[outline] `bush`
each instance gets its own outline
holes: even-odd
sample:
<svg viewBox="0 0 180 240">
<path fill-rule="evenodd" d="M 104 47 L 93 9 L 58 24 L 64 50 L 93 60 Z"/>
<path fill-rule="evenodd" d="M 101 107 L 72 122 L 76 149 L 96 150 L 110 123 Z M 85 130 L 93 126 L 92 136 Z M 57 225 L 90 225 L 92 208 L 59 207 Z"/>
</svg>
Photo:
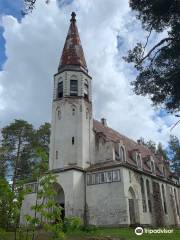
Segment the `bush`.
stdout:
<svg viewBox="0 0 180 240">
<path fill-rule="evenodd" d="M 82 220 L 80 218 L 76 217 L 67 217 L 69 218 L 65 218 L 63 222 L 63 232 L 71 231 L 79 229 L 82 227 Z"/>
<path fill-rule="evenodd" d="M 92 226 L 84 226 L 80 229 L 84 232 L 88 232 L 86 233 L 93 232 L 97 231 L 98 228 L 94 225 L 90 225 Z"/>
</svg>

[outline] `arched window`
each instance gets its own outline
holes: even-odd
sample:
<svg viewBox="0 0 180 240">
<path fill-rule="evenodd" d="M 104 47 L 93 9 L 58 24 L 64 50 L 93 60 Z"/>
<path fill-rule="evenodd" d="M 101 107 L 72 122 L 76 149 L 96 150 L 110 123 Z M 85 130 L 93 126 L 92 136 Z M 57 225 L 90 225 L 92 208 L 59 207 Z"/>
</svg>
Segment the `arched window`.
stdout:
<svg viewBox="0 0 180 240">
<path fill-rule="evenodd" d="M 57 98 L 62 98 L 63 96 L 63 81 L 59 82 L 58 81 L 57 92 Z"/>
<path fill-rule="evenodd" d="M 88 82 L 89 81 L 85 80 L 84 85 L 84 97 L 88 99 L 89 91 L 89 87 Z"/>
<path fill-rule="evenodd" d="M 155 167 L 154 160 L 151 160 L 151 169 L 152 173 L 155 173 Z"/>
<path fill-rule="evenodd" d="M 56 151 L 56 159 L 58 159 L 58 151 Z"/>
<path fill-rule="evenodd" d="M 120 159 L 121 161 L 125 161 L 125 150 L 123 146 L 121 146 L 120 149 Z"/>
<path fill-rule="evenodd" d="M 61 112 L 59 108 L 57 111 L 57 115 L 59 120 L 61 119 Z"/>
<path fill-rule="evenodd" d="M 149 212 L 152 212 L 152 208 L 151 201 L 150 188 L 149 181 L 147 178 L 146 183 L 146 188 L 147 194 L 148 204 Z"/>
<path fill-rule="evenodd" d="M 165 177 L 165 167 L 163 165 L 163 174 Z"/>
<path fill-rule="evenodd" d="M 141 157 L 139 153 L 138 153 L 136 157 L 137 165 L 140 169 L 141 167 Z"/>
<path fill-rule="evenodd" d="M 72 109 L 72 115 L 74 116 L 75 115 L 75 111 L 76 111 L 74 107 Z"/>
<path fill-rule="evenodd" d="M 167 214 L 167 207 L 166 203 L 165 192 L 164 185 L 162 185 L 162 197 L 164 210 L 164 213 Z"/>
<path fill-rule="evenodd" d="M 145 191 L 143 178 L 141 177 L 140 181 L 141 189 L 142 200 L 143 212 L 147 212 L 146 199 Z"/>
<path fill-rule="evenodd" d="M 77 96 L 78 94 L 78 81 L 76 80 L 70 80 L 70 96 Z"/>
<path fill-rule="evenodd" d="M 176 193 L 176 189 L 174 189 L 174 193 L 176 205 L 177 213 L 179 217 L 179 209 L 177 197 Z"/>
</svg>

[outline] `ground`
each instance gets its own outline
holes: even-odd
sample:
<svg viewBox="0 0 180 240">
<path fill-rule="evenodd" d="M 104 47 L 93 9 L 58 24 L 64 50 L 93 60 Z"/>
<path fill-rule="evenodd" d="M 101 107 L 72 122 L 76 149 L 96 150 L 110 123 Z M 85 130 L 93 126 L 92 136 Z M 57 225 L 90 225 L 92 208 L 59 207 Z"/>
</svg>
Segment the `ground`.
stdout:
<svg viewBox="0 0 180 240">
<path fill-rule="evenodd" d="M 68 233 L 64 240 L 134 240 L 138 239 L 143 240 L 179 240 L 180 238 L 180 229 L 174 229 L 174 233 L 170 234 L 144 234 L 140 236 L 136 236 L 134 232 L 134 229 L 126 228 L 98 228 L 100 229 L 96 229 L 89 231 L 80 231 L 80 230 Z M 13 240 L 14 238 L 12 233 L 8 233 L 3 236 L 0 235 L 0 240 Z M 36 240 L 50 240 L 52 239 L 46 235 L 48 234 L 41 234 L 41 236 Z M 31 239 L 26 239 L 29 240 Z"/>
</svg>

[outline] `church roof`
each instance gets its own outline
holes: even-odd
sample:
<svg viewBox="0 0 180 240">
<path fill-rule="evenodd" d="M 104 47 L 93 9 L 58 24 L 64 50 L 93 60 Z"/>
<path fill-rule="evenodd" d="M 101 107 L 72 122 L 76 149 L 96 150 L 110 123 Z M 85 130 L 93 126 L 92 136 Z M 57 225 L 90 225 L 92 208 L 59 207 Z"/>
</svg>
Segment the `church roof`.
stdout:
<svg viewBox="0 0 180 240">
<path fill-rule="evenodd" d="M 100 134 L 105 137 L 105 140 L 108 141 L 116 143 L 122 142 L 123 146 L 125 147 L 126 155 L 126 164 L 132 167 L 138 168 L 136 161 L 133 160 L 132 155 L 132 151 L 136 151 L 141 154 L 142 164 L 142 170 L 147 173 L 152 174 L 151 167 L 148 161 L 150 158 L 150 156 L 152 156 L 155 164 L 155 175 L 160 176 L 158 177 L 163 177 L 163 174 L 159 167 L 160 164 L 163 164 L 166 168 L 167 177 L 170 177 L 172 173 L 169 168 L 167 162 L 168 161 L 162 160 L 162 158 L 158 155 L 157 155 L 150 150 L 149 148 L 142 144 L 140 144 L 131 139 L 108 127 L 103 125 L 102 123 L 94 119 L 93 124 L 93 128 L 96 134 Z M 105 162 L 100 164 L 102 168 L 102 166 L 108 166 L 108 167 L 116 165 L 118 161 L 110 161 L 105 163 Z M 88 169 L 90 170 L 94 168 L 98 168 L 98 164 L 96 165 L 96 164 Z"/>
<path fill-rule="evenodd" d="M 73 12 L 72 11 L 69 30 L 66 38 L 60 61 L 58 69 L 58 71 L 61 71 L 65 69 L 65 68 L 68 69 L 75 67 L 77 70 L 77 66 L 78 67 L 87 72 L 87 67 L 81 42 L 78 31 L 75 18 L 76 14 Z"/>
</svg>

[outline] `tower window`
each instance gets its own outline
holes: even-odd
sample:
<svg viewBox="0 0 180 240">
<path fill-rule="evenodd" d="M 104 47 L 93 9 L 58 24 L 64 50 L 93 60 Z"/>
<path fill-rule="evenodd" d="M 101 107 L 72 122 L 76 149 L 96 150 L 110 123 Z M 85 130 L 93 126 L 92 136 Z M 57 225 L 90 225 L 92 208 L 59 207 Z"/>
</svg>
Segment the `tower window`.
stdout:
<svg viewBox="0 0 180 240">
<path fill-rule="evenodd" d="M 84 96 L 87 100 L 88 99 L 89 91 L 88 81 L 86 80 L 85 79 L 84 88 Z"/>
<path fill-rule="evenodd" d="M 86 119 L 88 119 L 88 109 L 86 109 Z"/>
<path fill-rule="evenodd" d="M 56 151 L 56 159 L 58 159 L 58 151 Z"/>
<path fill-rule="evenodd" d="M 76 80 L 70 80 L 70 96 L 77 96 L 78 94 L 78 81 Z"/>
<path fill-rule="evenodd" d="M 58 99 L 59 98 L 63 97 L 63 81 L 62 81 L 58 83 L 57 94 Z"/>
<path fill-rule="evenodd" d="M 72 114 L 74 117 L 75 113 L 75 108 L 73 108 L 72 110 Z"/>
<path fill-rule="evenodd" d="M 59 110 L 57 112 L 58 118 L 60 121 L 61 117 L 61 111 Z"/>
<path fill-rule="evenodd" d="M 72 137 L 72 145 L 74 145 L 74 137 Z"/>
</svg>

